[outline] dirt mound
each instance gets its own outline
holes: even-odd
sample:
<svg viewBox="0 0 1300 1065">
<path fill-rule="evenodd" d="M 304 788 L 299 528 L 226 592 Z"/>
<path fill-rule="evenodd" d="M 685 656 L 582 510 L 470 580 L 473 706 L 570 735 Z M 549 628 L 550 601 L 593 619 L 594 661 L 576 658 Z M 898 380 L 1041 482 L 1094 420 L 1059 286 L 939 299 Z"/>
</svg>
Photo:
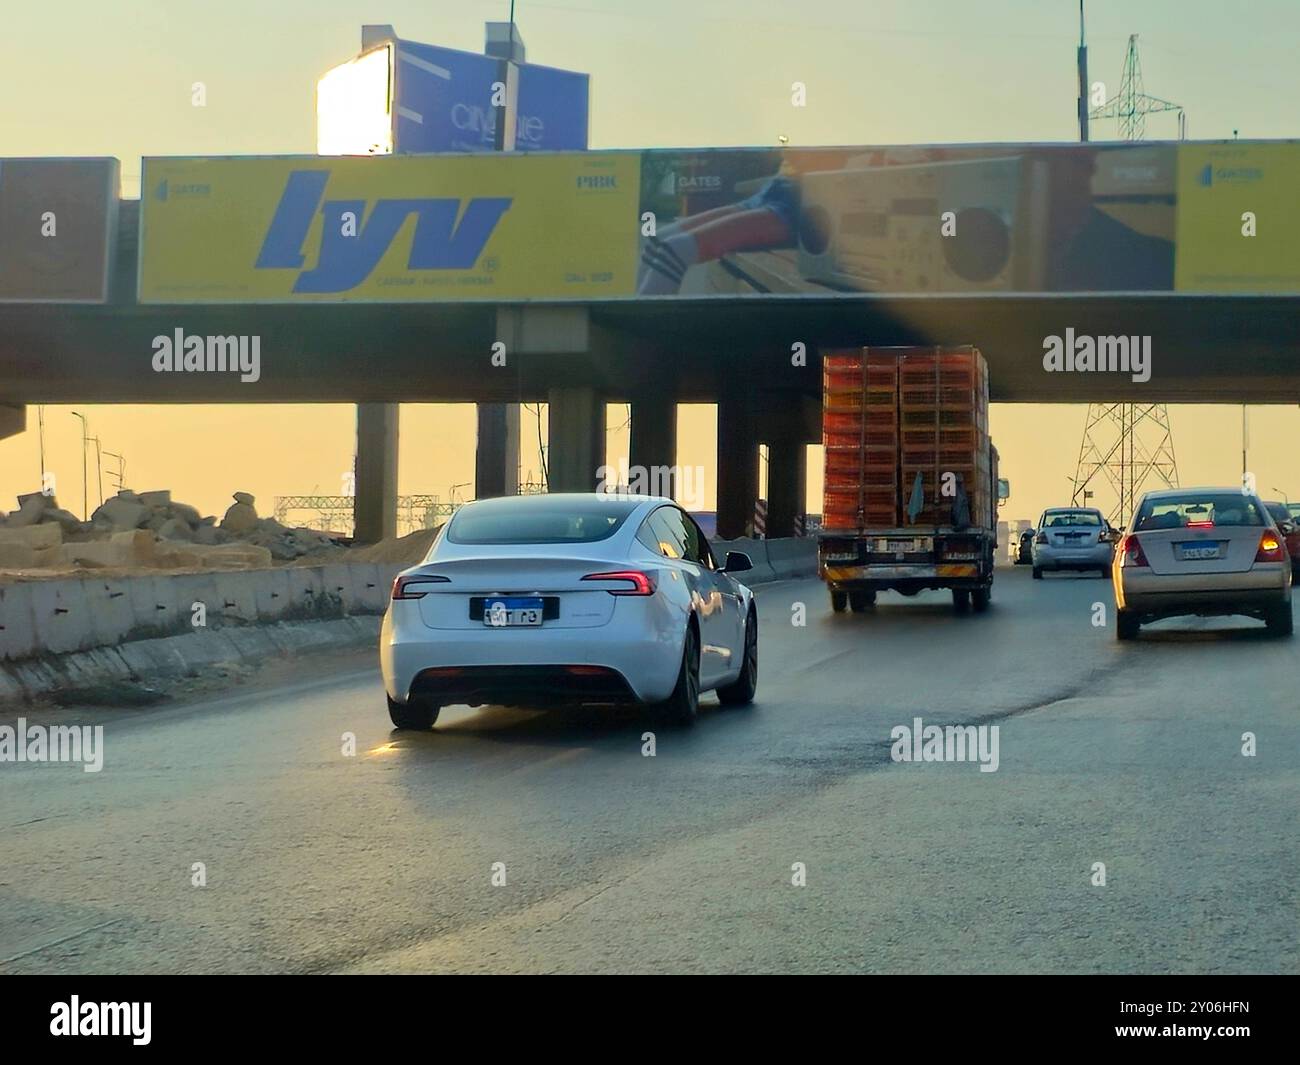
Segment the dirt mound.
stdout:
<svg viewBox="0 0 1300 1065">
<path fill-rule="evenodd" d="M 419 530 L 406 536 L 386 539 L 368 547 L 346 549 L 346 560 L 373 563 L 398 563 L 408 565 L 415 565 L 423 561 L 439 531 L 439 528 Z"/>
</svg>

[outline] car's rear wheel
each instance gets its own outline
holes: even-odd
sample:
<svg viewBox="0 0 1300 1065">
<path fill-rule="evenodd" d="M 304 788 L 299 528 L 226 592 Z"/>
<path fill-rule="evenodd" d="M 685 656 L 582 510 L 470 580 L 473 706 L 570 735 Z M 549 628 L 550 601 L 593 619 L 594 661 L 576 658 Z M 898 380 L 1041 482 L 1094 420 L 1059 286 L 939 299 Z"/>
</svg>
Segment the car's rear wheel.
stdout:
<svg viewBox="0 0 1300 1065">
<path fill-rule="evenodd" d="M 972 606 L 975 612 L 982 612 L 986 611 L 990 603 L 991 597 L 991 587 L 974 588 L 971 592 L 971 600 Z"/>
<path fill-rule="evenodd" d="M 747 705 L 752 702 L 756 689 L 758 665 L 758 625 L 755 611 L 751 608 L 745 625 L 744 661 L 740 675 L 734 683 L 717 689 L 716 693 L 721 703 L 734 706 Z"/>
<path fill-rule="evenodd" d="M 854 591 L 849 593 L 849 603 L 853 612 L 863 613 L 876 602 L 876 592 L 873 590 L 864 590 L 862 591 Z"/>
<path fill-rule="evenodd" d="M 844 612 L 848 606 L 848 594 L 844 591 L 832 589 L 830 592 L 831 605 L 834 612 Z"/>
<path fill-rule="evenodd" d="M 1122 641 L 1134 640 L 1139 633 L 1140 623 L 1137 618 L 1127 611 L 1117 610 L 1116 615 L 1116 639 Z"/>
<path fill-rule="evenodd" d="M 1270 633 L 1280 636 L 1290 636 L 1293 632 L 1293 617 L 1291 604 L 1287 602 L 1270 609 L 1265 616 L 1265 624 Z"/>
<path fill-rule="evenodd" d="M 428 731 L 437 720 L 440 710 L 439 704 L 417 696 L 411 696 L 406 704 L 399 704 L 386 695 L 390 719 L 397 729 Z"/>
<path fill-rule="evenodd" d="M 1032 578 L 1035 580 L 1042 580 L 1042 571 L 1041 567 L 1034 566 L 1032 569 Z"/>
<path fill-rule="evenodd" d="M 672 694 L 660 707 L 663 717 L 671 723 L 681 725 L 692 725 L 698 717 L 700 644 L 694 625 L 690 625 L 687 630 L 679 675 Z"/>
</svg>

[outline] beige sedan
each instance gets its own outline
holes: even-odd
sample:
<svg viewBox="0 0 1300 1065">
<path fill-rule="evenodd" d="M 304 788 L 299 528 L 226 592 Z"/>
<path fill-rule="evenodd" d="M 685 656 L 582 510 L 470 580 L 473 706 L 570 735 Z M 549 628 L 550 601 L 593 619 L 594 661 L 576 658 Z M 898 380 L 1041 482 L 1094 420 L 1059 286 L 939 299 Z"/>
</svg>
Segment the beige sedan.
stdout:
<svg viewBox="0 0 1300 1065">
<path fill-rule="evenodd" d="M 1144 623 L 1174 616 L 1246 615 L 1264 621 L 1269 631 L 1281 636 L 1292 634 L 1291 567 L 1283 535 L 1259 497 L 1234 488 L 1166 489 L 1145 494 L 1116 549 L 1111 571 L 1117 606 L 1117 639 L 1132 640 Z"/>
</svg>

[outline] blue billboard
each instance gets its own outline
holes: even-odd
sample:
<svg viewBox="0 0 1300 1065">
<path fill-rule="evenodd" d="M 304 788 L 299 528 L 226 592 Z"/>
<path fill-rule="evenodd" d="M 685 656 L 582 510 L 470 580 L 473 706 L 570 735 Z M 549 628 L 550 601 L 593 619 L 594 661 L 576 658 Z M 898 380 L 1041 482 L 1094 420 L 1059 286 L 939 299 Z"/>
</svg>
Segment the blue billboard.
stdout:
<svg viewBox="0 0 1300 1065">
<path fill-rule="evenodd" d="M 496 109 L 492 105 L 492 85 L 499 79 L 499 61 L 492 57 L 403 40 L 397 46 L 394 94 L 394 151 L 398 153 L 477 152 L 493 150 Z M 532 64 L 519 64 L 515 151 L 586 150 L 588 135 L 589 75 Z"/>
</svg>

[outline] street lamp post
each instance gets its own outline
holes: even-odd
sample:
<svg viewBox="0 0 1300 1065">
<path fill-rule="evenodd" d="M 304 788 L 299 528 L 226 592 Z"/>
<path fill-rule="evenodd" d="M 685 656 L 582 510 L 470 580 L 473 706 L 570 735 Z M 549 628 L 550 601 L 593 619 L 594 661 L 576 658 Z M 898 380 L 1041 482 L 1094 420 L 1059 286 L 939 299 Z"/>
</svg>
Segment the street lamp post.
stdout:
<svg viewBox="0 0 1300 1065">
<path fill-rule="evenodd" d="M 78 412 L 74 411 L 70 413 L 82 421 L 82 430 L 83 470 L 83 521 L 89 520 L 88 507 L 87 470 L 88 428 L 86 417 Z"/>
</svg>

